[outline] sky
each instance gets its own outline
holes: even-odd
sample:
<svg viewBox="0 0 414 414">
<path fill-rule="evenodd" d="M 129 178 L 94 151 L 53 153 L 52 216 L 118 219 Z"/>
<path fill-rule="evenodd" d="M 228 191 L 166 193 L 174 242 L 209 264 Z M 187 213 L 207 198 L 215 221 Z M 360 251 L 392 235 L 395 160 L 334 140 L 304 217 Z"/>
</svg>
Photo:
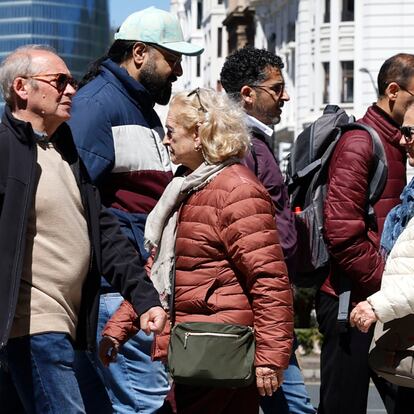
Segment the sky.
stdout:
<svg viewBox="0 0 414 414">
<path fill-rule="evenodd" d="M 110 22 L 111 27 L 117 28 L 125 19 L 128 15 L 136 11 L 138 11 L 151 6 L 154 6 L 161 9 L 169 10 L 170 2 L 169 0 L 109 0 L 109 4 Z"/>
</svg>

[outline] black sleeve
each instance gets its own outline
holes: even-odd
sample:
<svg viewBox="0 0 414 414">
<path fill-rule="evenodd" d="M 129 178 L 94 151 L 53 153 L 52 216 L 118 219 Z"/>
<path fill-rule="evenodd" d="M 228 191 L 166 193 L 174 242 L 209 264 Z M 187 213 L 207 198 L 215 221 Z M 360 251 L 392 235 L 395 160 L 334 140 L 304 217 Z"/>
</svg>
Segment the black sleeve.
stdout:
<svg viewBox="0 0 414 414">
<path fill-rule="evenodd" d="M 101 235 L 101 256 L 102 274 L 113 287 L 120 291 L 123 297 L 132 303 L 136 312 L 140 315 L 152 307 L 157 306 L 161 306 L 158 293 L 146 273 L 143 262 L 140 255 L 136 251 L 132 244 L 122 232 L 116 218 L 102 206 L 99 218 Z"/>
</svg>

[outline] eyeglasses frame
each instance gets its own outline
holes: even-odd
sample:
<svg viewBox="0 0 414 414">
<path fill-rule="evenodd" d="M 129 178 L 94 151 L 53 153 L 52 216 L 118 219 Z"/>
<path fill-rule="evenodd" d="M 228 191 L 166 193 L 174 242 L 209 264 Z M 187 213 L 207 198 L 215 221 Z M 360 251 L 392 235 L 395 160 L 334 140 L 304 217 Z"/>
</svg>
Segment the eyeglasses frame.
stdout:
<svg viewBox="0 0 414 414">
<path fill-rule="evenodd" d="M 63 94 L 69 83 L 73 89 L 77 90 L 78 88 L 78 82 L 70 75 L 63 73 L 39 73 L 41 74 L 26 76 L 21 76 L 22 78 L 38 80 L 47 83 L 58 91 L 59 94 Z M 64 76 L 68 79 L 64 82 L 64 87 L 59 89 L 58 84 L 58 79 L 60 76 Z M 54 78 L 50 80 L 45 79 L 41 78 L 46 76 L 54 76 Z M 56 82 L 56 85 L 53 85 L 52 82 Z"/>
<path fill-rule="evenodd" d="M 201 89 L 198 87 L 188 93 L 186 97 L 190 97 L 195 94 L 198 100 L 199 106 L 198 111 L 200 111 L 206 114 L 208 111 L 204 106 L 201 101 L 200 94 Z"/>
<path fill-rule="evenodd" d="M 152 47 L 160 52 L 164 57 L 167 62 L 172 61 L 173 59 L 168 59 L 168 55 L 172 56 L 174 58 L 174 62 L 170 63 L 173 70 L 178 66 L 176 65 L 181 65 L 182 61 L 182 54 L 177 54 L 159 45 L 154 43 L 146 42 L 145 45 Z M 166 53 L 167 57 L 164 55 Z"/>
<path fill-rule="evenodd" d="M 283 94 L 285 90 L 286 85 L 285 82 L 278 82 L 271 86 L 269 85 L 248 85 L 252 88 L 255 88 L 262 89 L 268 92 L 269 94 L 269 90 L 273 92 L 276 96 L 276 97 L 280 98 Z M 281 87 L 280 92 L 277 92 L 274 88 L 277 87 Z"/>
<path fill-rule="evenodd" d="M 410 91 L 406 88 L 402 86 L 399 84 L 398 85 L 400 88 L 401 89 L 408 93 L 410 93 L 408 94 L 414 97 L 414 93 Z"/>
</svg>

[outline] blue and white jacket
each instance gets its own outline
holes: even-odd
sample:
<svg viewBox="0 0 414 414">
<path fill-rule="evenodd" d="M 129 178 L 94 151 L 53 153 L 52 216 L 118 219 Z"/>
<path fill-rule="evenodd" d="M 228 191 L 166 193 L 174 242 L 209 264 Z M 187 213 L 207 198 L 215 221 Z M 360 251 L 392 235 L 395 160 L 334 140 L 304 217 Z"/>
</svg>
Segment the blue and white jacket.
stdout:
<svg viewBox="0 0 414 414">
<path fill-rule="evenodd" d="M 141 238 L 147 215 L 153 208 L 172 177 L 172 171 L 168 152 L 162 143 L 164 132 L 160 120 L 153 108 L 154 103 L 148 91 L 138 82 L 129 75 L 125 69 L 109 59 L 102 63 L 100 74 L 81 89 L 74 97 L 70 125 L 76 146 L 93 182 L 99 187 L 104 205 L 111 208 L 117 215 L 125 231 L 141 253 L 145 255 Z"/>
</svg>

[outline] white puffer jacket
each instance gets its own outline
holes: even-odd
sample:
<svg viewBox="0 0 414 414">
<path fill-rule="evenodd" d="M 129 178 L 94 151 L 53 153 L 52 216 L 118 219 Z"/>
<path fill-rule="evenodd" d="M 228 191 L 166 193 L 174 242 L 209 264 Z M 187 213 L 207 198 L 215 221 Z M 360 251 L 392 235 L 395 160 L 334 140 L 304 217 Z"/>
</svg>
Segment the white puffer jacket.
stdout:
<svg viewBox="0 0 414 414">
<path fill-rule="evenodd" d="M 389 255 L 382 278 L 381 289 L 377 292 L 367 298 L 381 322 L 385 323 L 391 320 L 401 318 L 409 314 L 414 314 L 414 218 L 412 218 L 407 225 L 405 229 L 398 238 Z"/>
</svg>

